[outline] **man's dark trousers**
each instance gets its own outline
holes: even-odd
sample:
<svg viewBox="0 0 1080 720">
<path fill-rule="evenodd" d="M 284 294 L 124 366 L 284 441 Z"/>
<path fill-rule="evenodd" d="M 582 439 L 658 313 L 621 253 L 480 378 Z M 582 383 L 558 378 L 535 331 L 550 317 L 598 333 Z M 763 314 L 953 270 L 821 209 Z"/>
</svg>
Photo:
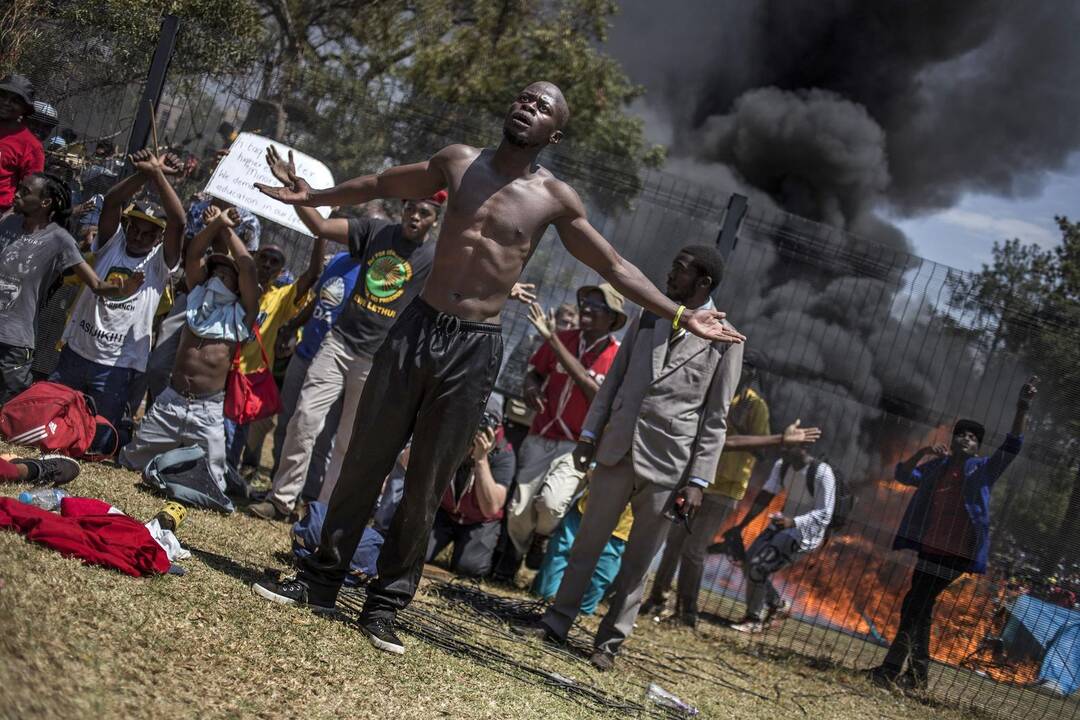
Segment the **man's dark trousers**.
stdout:
<svg viewBox="0 0 1080 720">
<path fill-rule="evenodd" d="M 927 681 L 930 659 L 930 638 L 934 607 L 939 595 L 956 579 L 961 575 L 971 563 L 971 559 L 948 555 L 932 555 L 927 553 L 919 555 L 919 561 L 913 572 L 910 587 L 903 600 L 899 625 L 895 638 L 882 665 L 896 675 L 900 673 L 905 659 L 907 659 L 909 670 L 917 681 L 923 683 Z"/>
<path fill-rule="evenodd" d="M 364 612 L 366 618 L 393 618 L 412 598 L 417 587 L 435 514 L 448 484 L 470 448 L 501 363 L 502 339 L 499 325 L 469 322 L 438 312 L 418 297 L 406 308 L 373 358 L 373 364 L 358 407 L 352 436 L 340 479 L 331 497 L 318 550 L 301 561 L 300 579 L 308 583 L 313 601 L 324 603 L 334 600 L 386 479 L 401 449 L 412 436 L 404 493 L 378 560 L 378 577 L 369 587 Z"/>
<path fill-rule="evenodd" d="M 495 551 L 501 531 L 501 520 L 468 524 L 456 523 L 449 514 L 440 509 L 437 513 L 427 549 L 426 560 L 430 563 L 447 545 L 454 544 L 450 564 L 451 571 L 470 577 L 484 577 L 490 572 Z"/>
</svg>

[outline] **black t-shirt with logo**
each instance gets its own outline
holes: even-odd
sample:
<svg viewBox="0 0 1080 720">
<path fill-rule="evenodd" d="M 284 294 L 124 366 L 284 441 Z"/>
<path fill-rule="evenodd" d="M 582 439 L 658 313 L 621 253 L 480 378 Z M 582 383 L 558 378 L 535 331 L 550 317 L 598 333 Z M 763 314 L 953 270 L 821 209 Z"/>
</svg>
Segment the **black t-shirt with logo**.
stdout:
<svg viewBox="0 0 1080 720">
<path fill-rule="evenodd" d="M 434 241 L 430 240 L 422 245 L 413 244 L 402 237 L 400 224 L 366 218 L 349 218 L 348 250 L 353 257 L 362 259 L 359 275 L 348 303 L 338 319 L 333 331 L 353 352 L 370 357 L 378 349 L 403 308 L 420 293 L 431 269 L 434 253 Z"/>
</svg>

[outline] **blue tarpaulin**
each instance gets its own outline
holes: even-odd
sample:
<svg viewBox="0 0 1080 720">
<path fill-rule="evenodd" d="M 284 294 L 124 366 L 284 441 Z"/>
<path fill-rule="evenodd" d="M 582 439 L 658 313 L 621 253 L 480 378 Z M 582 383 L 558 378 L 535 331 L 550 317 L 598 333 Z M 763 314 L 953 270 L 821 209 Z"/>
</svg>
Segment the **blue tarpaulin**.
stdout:
<svg viewBox="0 0 1080 720">
<path fill-rule="evenodd" d="M 1039 678 L 1047 687 L 1066 696 L 1075 692 L 1080 684 L 1080 613 L 1024 595 L 1017 599 L 1010 609 L 1010 619 L 1003 632 L 1003 639 L 1008 647 L 1022 644 L 1021 635 L 1026 633 L 1042 649 L 1042 660 Z"/>
</svg>

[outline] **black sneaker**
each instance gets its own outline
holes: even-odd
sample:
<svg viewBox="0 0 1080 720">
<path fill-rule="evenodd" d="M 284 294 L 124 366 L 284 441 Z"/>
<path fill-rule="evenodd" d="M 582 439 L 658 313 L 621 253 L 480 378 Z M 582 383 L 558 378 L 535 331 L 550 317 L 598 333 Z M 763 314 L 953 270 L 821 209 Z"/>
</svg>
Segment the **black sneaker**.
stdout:
<svg viewBox="0 0 1080 720">
<path fill-rule="evenodd" d="M 543 562 L 547 550 L 549 538 L 547 536 L 536 534 L 533 539 L 525 558 L 525 567 L 532 570 L 539 570 Z"/>
<path fill-rule="evenodd" d="M 304 581 L 297 579 L 290 579 L 280 583 L 269 580 L 261 580 L 252 584 L 252 589 L 255 594 L 270 601 L 286 605 L 292 605 L 306 607 L 317 613 L 335 613 L 335 603 L 331 602 L 328 604 L 311 597 L 310 587 Z"/>
<path fill-rule="evenodd" d="M 372 645 L 377 649 L 396 654 L 404 654 L 405 648 L 403 643 L 394 631 L 392 620 L 385 618 L 362 619 L 361 628 L 368 637 Z"/>
<path fill-rule="evenodd" d="M 77 461 L 69 457 L 61 455 L 45 455 L 37 459 L 20 458 L 10 461 L 14 464 L 27 466 L 30 475 L 29 482 L 38 485 L 60 486 L 68 483 L 75 479 L 80 473 L 80 466 Z"/>
<path fill-rule="evenodd" d="M 537 638 L 554 644 L 561 645 L 565 643 L 566 639 L 558 636 L 541 621 L 537 620 L 527 621 L 511 622 L 510 629 L 514 634 L 525 637 Z"/>
<path fill-rule="evenodd" d="M 879 687 L 890 689 L 894 688 L 900 675 L 898 670 L 884 665 L 880 665 L 863 671 L 867 679 L 873 684 Z"/>
<path fill-rule="evenodd" d="M 666 598 L 653 596 L 651 595 L 642 605 L 638 614 L 649 617 L 662 614 L 666 607 Z"/>
<path fill-rule="evenodd" d="M 613 670 L 615 659 L 612 654 L 602 650 L 597 650 L 590 656 L 590 663 L 597 669 L 603 672 Z"/>
</svg>

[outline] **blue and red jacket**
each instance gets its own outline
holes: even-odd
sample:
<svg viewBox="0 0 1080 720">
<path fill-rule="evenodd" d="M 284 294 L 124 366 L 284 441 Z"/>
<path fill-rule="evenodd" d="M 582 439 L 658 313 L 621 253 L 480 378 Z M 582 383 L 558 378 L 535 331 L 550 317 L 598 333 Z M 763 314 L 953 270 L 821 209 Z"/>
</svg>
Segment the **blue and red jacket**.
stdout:
<svg viewBox="0 0 1080 720">
<path fill-rule="evenodd" d="M 965 463 L 962 489 L 965 507 L 975 533 L 973 557 L 967 571 L 975 573 L 986 573 L 990 542 L 990 497 L 993 486 L 1022 448 L 1023 436 L 1008 434 L 999 449 L 990 456 L 969 458 Z M 902 462 L 896 465 L 894 476 L 898 482 L 917 488 L 906 510 L 893 543 L 893 549 L 922 551 L 921 541 L 927 531 L 934 489 L 950 460 L 946 457 L 932 460 L 922 464 L 907 473 L 903 471 Z"/>
</svg>

